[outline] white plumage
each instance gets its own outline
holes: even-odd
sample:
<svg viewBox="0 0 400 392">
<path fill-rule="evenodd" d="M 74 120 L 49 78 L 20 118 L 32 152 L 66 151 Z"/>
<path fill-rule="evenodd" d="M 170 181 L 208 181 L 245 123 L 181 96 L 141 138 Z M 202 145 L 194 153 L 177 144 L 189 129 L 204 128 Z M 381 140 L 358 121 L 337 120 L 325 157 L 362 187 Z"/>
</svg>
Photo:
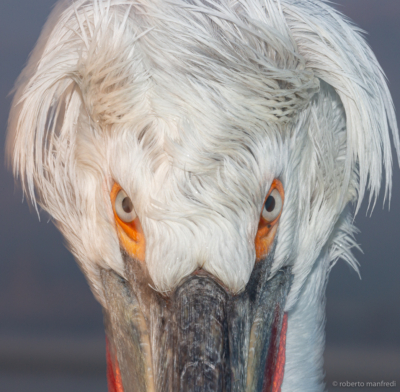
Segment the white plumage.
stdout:
<svg viewBox="0 0 400 392">
<path fill-rule="evenodd" d="M 8 153 L 16 176 L 20 176 L 27 194 L 53 217 L 86 275 L 96 297 L 104 304 L 102 286 L 99 279 L 100 268 L 111 268 L 124 277 L 124 267 L 109 196 L 114 181 L 118 182 L 132 199 L 146 235 L 146 265 L 157 290 L 172 291 L 182 279 L 200 267 L 213 274 L 234 292 L 240 292 L 248 281 L 255 262 L 254 240 L 261 206 L 274 178 L 279 178 L 285 187 L 285 203 L 278 229 L 273 273 L 287 265 L 293 265 L 294 278 L 286 306 L 289 316 L 285 375 L 282 391 L 318 391 L 323 387 L 322 358 L 324 335 L 324 293 L 329 270 L 340 256 L 357 270 L 357 264 L 351 253 L 354 243 L 351 204 L 358 209 L 367 189 L 373 204 L 381 186 L 381 177 L 384 170 L 387 196 L 391 187 L 391 165 L 390 128 L 397 151 L 399 144 L 395 114 L 383 72 L 357 28 L 321 0 L 108 0 L 61 1 L 53 12 L 18 83 L 9 124 Z"/>
</svg>

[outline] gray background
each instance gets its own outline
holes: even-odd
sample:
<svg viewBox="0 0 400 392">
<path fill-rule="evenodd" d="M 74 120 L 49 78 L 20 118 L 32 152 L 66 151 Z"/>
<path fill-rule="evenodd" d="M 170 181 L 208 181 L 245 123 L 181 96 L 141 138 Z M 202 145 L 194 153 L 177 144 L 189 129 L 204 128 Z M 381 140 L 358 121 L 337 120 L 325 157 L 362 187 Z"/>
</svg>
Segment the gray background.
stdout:
<svg viewBox="0 0 400 392">
<path fill-rule="evenodd" d="M 41 222 L 22 200 L 21 189 L 15 185 L 10 173 L 0 166 L 0 391 L 17 392 L 75 391 L 107 391 L 103 328 L 101 308 L 92 295 L 82 274 L 64 245 L 61 236 L 43 213 Z M 394 173 L 394 182 L 390 212 L 379 202 L 371 217 L 367 217 L 365 204 L 355 220 L 361 231 L 357 238 L 365 254 L 356 253 L 361 266 L 362 281 L 342 260 L 333 269 L 327 291 L 327 342 L 325 367 L 328 389 L 332 391 L 360 390 L 367 392 L 367 388 L 336 388 L 331 385 L 335 381 L 397 381 L 397 388 L 374 388 L 373 391 L 400 390 L 400 266 L 399 259 L 400 243 L 398 225 L 400 221 L 400 174 L 396 163 Z M 0 0 L 0 117 L 1 139 L 4 144 L 7 119 L 11 98 L 7 96 L 36 41 L 54 2 L 50 0 Z M 375 52 L 387 76 L 396 107 L 400 109 L 400 0 L 341 0 L 335 5 L 369 33 L 367 39 Z M 4 161 L 4 147 L 0 147 L 0 162 Z"/>
</svg>

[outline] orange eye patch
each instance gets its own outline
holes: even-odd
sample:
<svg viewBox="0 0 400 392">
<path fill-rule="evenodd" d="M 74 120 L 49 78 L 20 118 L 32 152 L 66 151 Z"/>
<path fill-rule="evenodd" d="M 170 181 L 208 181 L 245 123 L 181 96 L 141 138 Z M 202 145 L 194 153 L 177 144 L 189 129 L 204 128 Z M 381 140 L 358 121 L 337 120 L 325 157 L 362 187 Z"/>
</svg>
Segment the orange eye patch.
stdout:
<svg viewBox="0 0 400 392">
<path fill-rule="evenodd" d="M 110 196 L 112 205 L 119 238 L 121 243 L 128 254 L 142 262 L 145 260 L 145 239 L 141 224 L 133 205 L 132 201 L 118 183 L 115 183 L 111 191 Z"/>
<path fill-rule="evenodd" d="M 264 201 L 262 209 L 258 228 L 255 240 L 256 258 L 258 261 L 267 255 L 270 247 L 274 240 L 282 210 L 284 201 L 284 192 L 282 183 L 276 178 L 272 183 L 272 184 L 267 196 Z"/>
</svg>

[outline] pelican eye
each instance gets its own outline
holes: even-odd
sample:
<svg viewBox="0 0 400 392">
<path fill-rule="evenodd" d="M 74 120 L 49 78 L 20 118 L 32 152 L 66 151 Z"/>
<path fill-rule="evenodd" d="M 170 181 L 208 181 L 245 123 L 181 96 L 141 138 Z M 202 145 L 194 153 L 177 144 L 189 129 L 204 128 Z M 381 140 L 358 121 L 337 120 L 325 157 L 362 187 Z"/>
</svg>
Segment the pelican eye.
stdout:
<svg viewBox="0 0 400 392">
<path fill-rule="evenodd" d="M 121 189 L 118 193 L 116 198 L 115 201 L 115 211 L 119 218 L 124 222 L 128 223 L 133 222 L 137 215 L 134 208 L 133 204 L 131 200 L 123 190 Z"/>
<path fill-rule="evenodd" d="M 256 259 L 259 260 L 263 259 L 268 253 L 271 246 L 274 240 L 283 206 L 284 202 L 284 189 L 280 179 L 274 179 L 268 192 L 266 197 L 260 214 L 260 218 L 255 240 Z"/>
<path fill-rule="evenodd" d="M 265 202 L 264 207 L 262 212 L 262 216 L 266 221 L 271 222 L 275 220 L 279 215 L 281 211 L 282 207 L 282 199 L 280 194 L 278 190 L 277 189 L 273 189 L 272 191 Z"/>
</svg>

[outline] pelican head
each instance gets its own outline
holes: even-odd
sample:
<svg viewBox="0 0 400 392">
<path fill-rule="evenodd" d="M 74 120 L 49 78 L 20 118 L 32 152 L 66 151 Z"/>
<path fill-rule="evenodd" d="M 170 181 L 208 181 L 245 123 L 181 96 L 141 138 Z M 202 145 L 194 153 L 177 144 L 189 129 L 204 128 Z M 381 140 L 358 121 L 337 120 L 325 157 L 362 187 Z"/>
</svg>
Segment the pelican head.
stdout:
<svg viewBox="0 0 400 392">
<path fill-rule="evenodd" d="M 238 392 L 319 391 L 323 390 L 324 298 L 329 271 L 339 257 L 358 269 L 351 250 L 355 245 L 352 206 L 357 210 L 366 191 L 375 201 L 385 171 L 385 190 L 391 191 L 391 128 L 396 149 L 399 145 L 394 110 L 382 70 L 356 27 L 321 0 L 71 0 L 59 2 L 49 19 L 24 71 L 18 80 L 9 123 L 7 153 L 14 171 L 32 203 L 48 213 L 65 237 L 103 310 L 107 337 L 110 391 L 127 392 Z"/>
</svg>

